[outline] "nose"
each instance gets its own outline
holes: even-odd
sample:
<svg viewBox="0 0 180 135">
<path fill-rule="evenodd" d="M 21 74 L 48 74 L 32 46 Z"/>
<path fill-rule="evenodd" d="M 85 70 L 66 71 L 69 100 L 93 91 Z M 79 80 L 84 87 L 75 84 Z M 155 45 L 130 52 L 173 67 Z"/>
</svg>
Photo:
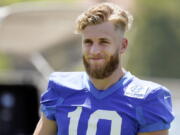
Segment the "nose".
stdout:
<svg viewBox="0 0 180 135">
<path fill-rule="evenodd" d="M 97 44 L 93 44 L 90 49 L 90 54 L 95 55 L 99 54 L 101 51 L 100 46 Z"/>
</svg>

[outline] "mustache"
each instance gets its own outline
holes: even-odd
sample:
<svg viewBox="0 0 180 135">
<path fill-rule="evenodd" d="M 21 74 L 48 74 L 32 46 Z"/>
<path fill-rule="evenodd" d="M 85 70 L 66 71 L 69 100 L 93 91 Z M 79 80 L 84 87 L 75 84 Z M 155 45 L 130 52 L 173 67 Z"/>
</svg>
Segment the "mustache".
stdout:
<svg viewBox="0 0 180 135">
<path fill-rule="evenodd" d="M 85 58 L 90 59 L 96 59 L 105 58 L 105 56 L 99 55 L 88 55 L 90 56 L 85 56 Z"/>
</svg>

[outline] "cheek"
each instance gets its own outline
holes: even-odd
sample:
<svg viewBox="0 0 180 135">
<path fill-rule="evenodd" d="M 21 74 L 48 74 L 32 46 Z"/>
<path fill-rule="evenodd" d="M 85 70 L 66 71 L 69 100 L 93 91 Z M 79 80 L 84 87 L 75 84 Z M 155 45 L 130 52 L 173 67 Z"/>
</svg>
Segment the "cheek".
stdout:
<svg viewBox="0 0 180 135">
<path fill-rule="evenodd" d="M 88 54 L 88 52 L 87 48 L 82 47 L 82 48 L 81 52 L 82 50 L 82 55 L 84 55 Z"/>
<path fill-rule="evenodd" d="M 90 51 L 90 46 L 84 45 L 82 47 L 82 52 L 85 52 L 86 53 Z"/>
<path fill-rule="evenodd" d="M 109 57 L 114 55 L 118 53 L 120 53 L 120 48 L 118 47 L 114 48 L 109 48 L 106 52 L 107 56 Z"/>
</svg>

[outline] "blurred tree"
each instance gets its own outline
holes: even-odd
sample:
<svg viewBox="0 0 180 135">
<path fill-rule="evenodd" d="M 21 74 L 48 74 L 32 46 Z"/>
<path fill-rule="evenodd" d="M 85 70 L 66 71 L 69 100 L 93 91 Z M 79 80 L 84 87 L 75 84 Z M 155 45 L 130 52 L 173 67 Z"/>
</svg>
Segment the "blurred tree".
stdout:
<svg viewBox="0 0 180 135">
<path fill-rule="evenodd" d="M 180 15 L 178 5 L 180 5 L 180 1 L 176 0 L 172 1 L 167 0 L 159 1 L 154 0 L 148 1 L 139 0 L 137 3 L 137 11 L 135 17 L 135 23 L 133 27 L 131 37 L 130 45 L 129 52 L 128 61 L 125 66 L 136 74 L 143 76 L 169 77 L 176 78 L 180 77 L 180 71 L 179 73 L 180 65 L 180 37 L 179 39 L 180 33 Z"/>
<path fill-rule="evenodd" d="M 25 2 L 38 1 L 49 1 L 47 0 L 0 0 L 0 6 L 2 6 L 12 4 L 19 2 Z M 54 1 L 67 2 L 75 2 L 79 0 L 48 0 L 50 1 Z"/>
<path fill-rule="evenodd" d="M 0 53 L 0 70 L 8 70 L 10 67 L 9 61 L 7 57 L 4 55 Z"/>
</svg>

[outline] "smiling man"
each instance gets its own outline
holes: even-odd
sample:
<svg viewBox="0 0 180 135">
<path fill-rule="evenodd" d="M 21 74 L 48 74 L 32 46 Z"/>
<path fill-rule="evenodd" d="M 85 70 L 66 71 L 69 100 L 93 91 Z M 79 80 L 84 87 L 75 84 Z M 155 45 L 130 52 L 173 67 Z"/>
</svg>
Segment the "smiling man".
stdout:
<svg viewBox="0 0 180 135">
<path fill-rule="evenodd" d="M 87 72 L 59 72 L 53 73 L 50 77 L 47 91 L 42 95 L 41 104 L 42 115 L 40 120 L 34 133 L 34 135 L 168 135 L 168 129 L 170 128 L 170 124 L 174 118 L 172 113 L 171 96 L 168 89 L 159 84 L 148 81 L 142 80 L 136 77 L 122 68 L 121 61 L 122 54 L 125 53 L 128 45 L 128 41 L 124 36 L 125 32 L 130 28 L 133 19 L 131 15 L 126 11 L 111 3 L 102 3 L 87 10 L 79 16 L 76 23 L 77 27 L 76 32 L 82 35 L 82 47 L 83 61 L 86 71 Z"/>
</svg>

